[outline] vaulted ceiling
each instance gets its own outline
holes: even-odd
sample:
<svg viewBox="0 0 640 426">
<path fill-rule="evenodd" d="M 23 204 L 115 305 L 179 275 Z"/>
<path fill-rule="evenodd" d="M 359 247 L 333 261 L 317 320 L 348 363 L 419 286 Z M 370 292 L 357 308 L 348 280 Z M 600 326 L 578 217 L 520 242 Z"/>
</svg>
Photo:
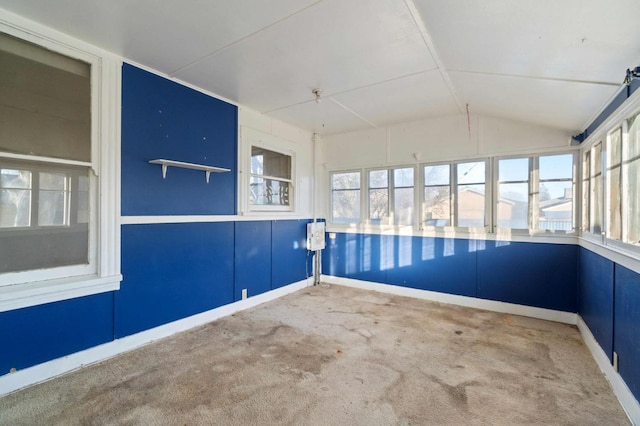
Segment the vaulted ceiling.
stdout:
<svg viewBox="0 0 640 426">
<path fill-rule="evenodd" d="M 485 0 L 185 0 L 181 1 L 159 0 L 0 0 L 0 8 L 40 23 L 113 52 L 128 59 L 278 119 L 323 135 L 453 114 L 480 114 L 508 118 L 576 132 L 582 131 L 621 87 L 626 69 L 640 65 L 640 38 L 638 34 L 640 0 Z M 322 89 L 321 103 L 316 102 L 312 89 Z"/>
</svg>

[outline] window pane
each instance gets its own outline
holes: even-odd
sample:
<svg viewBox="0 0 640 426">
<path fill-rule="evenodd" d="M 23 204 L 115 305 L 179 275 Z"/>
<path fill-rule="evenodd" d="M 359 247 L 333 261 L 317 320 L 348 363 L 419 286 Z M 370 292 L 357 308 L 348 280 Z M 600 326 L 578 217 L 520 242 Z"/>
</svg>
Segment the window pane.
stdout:
<svg viewBox="0 0 640 426">
<path fill-rule="evenodd" d="M 608 191 L 609 205 L 607 229 L 607 237 L 612 239 L 621 240 L 621 211 L 620 188 L 621 169 L 619 165 L 608 171 Z"/>
<path fill-rule="evenodd" d="M 529 181 L 529 158 L 517 158 L 515 159 L 505 159 L 499 160 L 499 181 Z"/>
<path fill-rule="evenodd" d="M 395 225 L 413 225 L 414 197 L 414 192 L 413 187 L 409 188 L 396 188 L 394 191 L 394 221 Z"/>
<path fill-rule="evenodd" d="M 78 176 L 78 190 L 76 194 L 77 200 L 77 223 L 88 223 L 89 219 L 89 193 L 88 188 L 89 184 L 89 180 L 88 176 Z"/>
<path fill-rule="evenodd" d="M 541 184 L 539 203 L 539 220 L 537 229 L 541 230 L 564 231 L 569 231 L 573 230 L 573 182 L 569 181 L 565 181 L 557 182 L 552 181 Z M 548 195 L 543 197 L 543 193 Z"/>
<path fill-rule="evenodd" d="M 485 161 L 477 162 L 461 163 L 457 164 L 457 184 L 465 184 L 484 183 L 486 178 L 485 171 Z"/>
<path fill-rule="evenodd" d="M 38 226 L 61 226 L 67 224 L 66 215 L 66 191 L 39 191 L 38 212 Z"/>
<path fill-rule="evenodd" d="M 30 226 L 31 208 L 31 191 L 20 189 L 3 189 L 0 189 L 0 228 L 26 227 Z"/>
<path fill-rule="evenodd" d="M 291 179 L 291 156 L 269 150 L 259 147 L 253 146 L 251 150 L 251 173 L 254 174 L 285 179 Z"/>
<path fill-rule="evenodd" d="M 498 227 L 512 228 L 517 229 L 528 229 L 528 205 L 529 207 L 528 196 L 529 190 L 528 183 L 501 183 L 499 186 L 499 196 L 497 209 Z"/>
<path fill-rule="evenodd" d="M 360 189 L 360 172 L 350 172 L 348 173 L 336 173 L 332 175 L 332 189 Z"/>
<path fill-rule="evenodd" d="M 400 169 L 394 169 L 394 186 L 397 187 L 409 187 L 409 186 L 413 187 L 414 183 L 414 168 L 402 168 Z"/>
<path fill-rule="evenodd" d="M 449 185 L 450 179 L 450 165 L 438 165 L 434 166 L 424 166 L 424 186 L 443 185 Z"/>
<path fill-rule="evenodd" d="M 563 154 L 565 155 L 543 156 L 539 157 L 539 177 L 541 180 L 564 179 L 571 179 L 573 176 L 573 154 Z"/>
<path fill-rule="evenodd" d="M 601 234 L 602 230 L 602 217 L 603 211 L 602 207 L 603 201 L 602 194 L 602 143 L 598 143 L 593 147 L 591 156 L 592 158 L 591 175 L 590 179 L 591 195 L 590 199 L 591 205 L 590 217 L 591 233 Z"/>
<path fill-rule="evenodd" d="M 388 170 L 374 170 L 369 172 L 369 188 L 388 188 Z"/>
<path fill-rule="evenodd" d="M 277 180 L 252 177 L 250 185 L 250 203 L 256 205 L 266 205 L 289 206 L 289 193 L 290 183 L 278 181 Z"/>
<path fill-rule="evenodd" d="M 0 168 L 0 188 L 14 188 L 31 189 L 31 172 L 27 170 L 18 170 L 12 169 Z"/>
<path fill-rule="evenodd" d="M 424 188 L 424 193 L 423 224 L 429 226 L 450 226 L 451 209 L 450 188 L 447 184 L 447 186 L 433 186 Z"/>
<path fill-rule="evenodd" d="M 626 178 L 626 187 L 624 191 L 624 202 L 626 214 L 626 241 L 633 244 L 640 244 L 640 115 L 637 115 L 628 121 L 628 142 L 625 151 L 625 162 L 624 171 Z"/>
<path fill-rule="evenodd" d="M 459 185 L 457 189 L 457 199 L 458 211 L 457 226 L 462 227 L 485 227 L 485 184 L 478 184 L 476 185 Z"/>
<path fill-rule="evenodd" d="M 621 163 L 622 146 L 622 129 L 620 128 L 610 134 L 608 148 L 607 161 L 607 165 L 609 168 Z"/>
<path fill-rule="evenodd" d="M 591 194 L 590 181 L 590 168 L 591 164 L 590 157 L 590 149 L 584 153 L 583 166 L 583 189 L 582 187 L 583 195 L 582 215 L 583 219 L 582 224 L 582 229 L 585 231 L 589 231 L 590 227 L 590 198 Z"/>
<path fill-rule="evenodd" d="M 19 39 L 0 33 L 0 95 L 0 115 L 3 119 L 0 129 L 0 151 L 84 161 L 91 161 L 91 104 L 90 65 L 86 63 L 67 57 Z"/>
<path fill-rule="evenodd" d="M 360 190 L 338 190 L 332 192 L 332 221 L 335 223 L 360 223 Z"/>
<path fill-rule="evenodd" d="M 67 178 L 66 174 L 62 173 L 39 172 L 39 181 L 40 189 L 47 190 L 66 190 Z"/>
<path fill-rule="evenodd" d="M 373 189 L 369 191 L 369 217 L 372 223 L 380 224 L 381 223 L 386 223 L 388 218 L 389 206 L 389 194 L 388 189 Z"/>
</svg>

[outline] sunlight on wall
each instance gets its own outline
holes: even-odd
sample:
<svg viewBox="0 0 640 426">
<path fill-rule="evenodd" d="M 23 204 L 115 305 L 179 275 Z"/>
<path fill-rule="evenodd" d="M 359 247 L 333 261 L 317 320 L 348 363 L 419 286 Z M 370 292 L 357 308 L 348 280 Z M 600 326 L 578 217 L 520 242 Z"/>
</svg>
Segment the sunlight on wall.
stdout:
<svg viewBox="0 0 640 426">
<path fill-rule="evenodd" d="M 408 266 L 412 265 L 412 252 L 413 238 L 409 237 L 403 237 L 405 238 L 400 238 L 398 258 L 398 266 L 401 267 Z"/>
<path fill-rule="evenodd" d="M 381 238 L 380 257 L 380 271 L 388 270 L 394 268 L 394 260 L 395 242 L 395 238 Z"/>
<path fill-rule="evenodd" d="M 430 260 L 435 258 L 435 239 L 431 238 L 423 238 L 422 241 L 422 255 L 421 260 L 425 261 L 426 260 Z"/>
<path fill-rule="evenodd" d="M 363 248 L 362 253 L 363 251 L 362 267 L 363 271 L 371 271 L 372 267 L 372 250 L 371 246 L 372 244 L 371 240 L 371 236 L 366 236 L 364 239 Z"/>
<path fill-rule="evenodd" d="M 357 246 L 357 235 L 353 234 L 349 234 L 346 238 L 345 263 L 345 270 L 346 274 L 353 274 L 357 272 L 357 261 L 358 257 Z"/>
<path fill-rule="evenodd" d="M 451 256 L 455 254 L 455 240 L 453 239 L 445 239 L 444 242 L 444 247 L 443 254 L 446 258 L 446 256 Z"/>
</svg>

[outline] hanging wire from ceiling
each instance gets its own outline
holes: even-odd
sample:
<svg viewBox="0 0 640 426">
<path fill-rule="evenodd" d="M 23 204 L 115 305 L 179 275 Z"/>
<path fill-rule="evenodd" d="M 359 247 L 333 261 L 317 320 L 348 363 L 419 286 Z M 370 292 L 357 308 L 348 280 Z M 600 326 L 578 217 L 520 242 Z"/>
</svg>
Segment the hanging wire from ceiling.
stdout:
<svg viewBox="0 0 640 426">
<path fill-rule="evenodd" d="M 470 116 L 469 105 L 467 102 L 466 107 L 467 123 L 469 139 L 471 142 L 471 123 Z"/>
</svg>

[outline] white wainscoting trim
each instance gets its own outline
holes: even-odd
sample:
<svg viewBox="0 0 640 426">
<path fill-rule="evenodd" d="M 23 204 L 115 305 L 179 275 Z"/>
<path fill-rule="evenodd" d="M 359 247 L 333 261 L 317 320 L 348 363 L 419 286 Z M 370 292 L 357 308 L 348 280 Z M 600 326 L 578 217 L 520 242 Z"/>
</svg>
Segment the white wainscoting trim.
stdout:
<svg viewBox="0 0 640 426">
<path fill-rule="evenodd" d="M 313 283 L 309 280 L 303 280 L 262 294 L 261 294 L 217 308 L 128 336 L 63 357 L 40 364 L 12 373 L 0 377 L 0 396 L 19 390 L 28 386 L 42 382 L 83 367 L 105 360 L 183 331 L 214 321 L 218 319 L 281 297 L 307 287 Z"/>
<path fill-rule="evenodd" d="M 587 346 L 600 369 L 604 374 L 611 386 L 615 395 L 631 421 L 635 425 L 640 425 L 640 404 L 635 398 L 622 378 L 614 369 L 608 357 L 598 343 L 588 327 L 582 318 L 578 317 L 577 326 L 581 333 L 583 340 Z"/>
<path fill-rule="evenodd" d="M 573 313 L 502 302 L 488 300 L 465 296 L 455 295 L 431 291 L 410 288 L 373 282 L 330 276 L 322 275 L 322 282 L 375 291 L 432 301 L 468 307 L 502 313 L 518 315 L 574 325 L 577 325 L 577 314 Z"/>
</svg>

